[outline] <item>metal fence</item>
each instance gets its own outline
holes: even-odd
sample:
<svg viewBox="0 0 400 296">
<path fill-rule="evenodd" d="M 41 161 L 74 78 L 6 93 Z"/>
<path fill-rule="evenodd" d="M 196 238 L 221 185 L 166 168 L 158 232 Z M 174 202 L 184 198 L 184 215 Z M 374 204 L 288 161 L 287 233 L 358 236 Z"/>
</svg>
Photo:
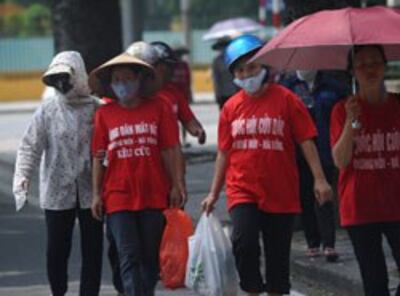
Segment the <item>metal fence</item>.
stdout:
<svg viewBox="0 0 400 296">
<path fill-rule="evenodd" d="M 0 74 L 28 72 L 43 71 L 48 65 L 54 54 L 53 43 L 53 39 L 48 37 L 42 38 L 29 38 L 25 39 L 19 38 L 0 39 Z M 192 49 L 192 60 L 194 65 L 209 65 L 215 53 L 211 49 L 211 42 L 206 42 L 201 39 L 205 32 L 204 30 L 194 30 L 192 37 L 193 46 Z M 146 31 L 144 34 L 144 40 L 149 42 L 158 40 L 162 40 L 172 46 L 183 45 L 183 34 L 179 32 L 163 31 Z M 273 32 L 272 28 L 268 28 L 265 32 L 270 36 Z"/>
</svg>

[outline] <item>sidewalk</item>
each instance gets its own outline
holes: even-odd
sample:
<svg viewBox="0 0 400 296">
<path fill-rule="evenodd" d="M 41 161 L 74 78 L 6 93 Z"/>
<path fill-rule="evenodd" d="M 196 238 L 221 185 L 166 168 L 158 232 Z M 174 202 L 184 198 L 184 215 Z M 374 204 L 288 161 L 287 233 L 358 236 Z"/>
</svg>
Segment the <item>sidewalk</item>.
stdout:
<svg viewBox="0 0 400 296">
<path fill-rule="evenodd" d="M 333 291 L 337 291 L 332 295 L 349 296 L 363 296 L 362 284 L 356 259 L 355 259 L 351 243 L 345 230 L 338 229 L 336 239 L 336 248 L 340 255 L 338 262 L 334 263 L 330 263 L 326 262 L 324 257 L 319 257 L 312 260 L 306 257 L 306 244 L 302 230 L 295 232 L 292 242 L 292 248 L 291 265 L 293 274 L 300 275 L 315 280 Z M 389 248 L 385 240 L 384 246 L 389 276 L 389 286 L 393 296 L 400 281 L 399 275 Z"/>
<path fill-rule="evenodd" d="M 11 102 L 4 102 L 0 103 L 0 114 L 9 114 L 13 113 L 30 112 L 34 111 L 39 105 L 40 101 L 36 100 L 38 101 L 31 101 Z"/>
</svg>

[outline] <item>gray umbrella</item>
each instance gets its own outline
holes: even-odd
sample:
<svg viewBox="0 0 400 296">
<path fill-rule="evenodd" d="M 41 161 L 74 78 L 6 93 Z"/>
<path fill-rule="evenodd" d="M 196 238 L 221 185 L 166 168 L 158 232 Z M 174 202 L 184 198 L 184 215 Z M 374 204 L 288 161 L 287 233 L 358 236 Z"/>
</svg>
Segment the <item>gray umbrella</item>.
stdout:
<svg viewBox="0 0 400 296">
<path fill-rule="evenodd" d="M 239 35 L 245 33 L 257 31 L 265 28 L 260 24 L 250 18 L 240 17 L 237 18 L 233 18 L 220 21 L 216 22 L 207 32 L 207 33 L 203 35 L 203 40 L 214 40 L 219 39 L 225 37 L 230 37 Z"/>
</svg>

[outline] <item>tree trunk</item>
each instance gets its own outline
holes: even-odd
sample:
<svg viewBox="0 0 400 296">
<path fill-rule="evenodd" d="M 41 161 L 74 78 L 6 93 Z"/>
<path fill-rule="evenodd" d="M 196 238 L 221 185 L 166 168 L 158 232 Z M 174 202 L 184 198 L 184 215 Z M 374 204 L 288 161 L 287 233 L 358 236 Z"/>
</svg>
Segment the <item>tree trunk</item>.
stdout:
<svg viewBox="0 0 400 296">
<path fill-rule="evenodd" d="M 56 53 L 67 50 L 75 50 L 81 53 L 85 61 L 88 72 L 112 57 L 122 52 L 121 22 L 119 1 L 115 0 L 52 0 L 52 13 L 55 51 Z"/>
<path fill-rule="evenodd" d="M 359 7 L 361 4 L 361 0 L 304 0 L 300 1 L 296 0 L 285 0 L 286 7 L 286 11 L 283 19 L 285 24 L 288 24 L 293 21 L 305 15 L 313 13 L 321 10 L 328 9 L 336 9 L 343 8 L 348 6 Z"/>
</svg>

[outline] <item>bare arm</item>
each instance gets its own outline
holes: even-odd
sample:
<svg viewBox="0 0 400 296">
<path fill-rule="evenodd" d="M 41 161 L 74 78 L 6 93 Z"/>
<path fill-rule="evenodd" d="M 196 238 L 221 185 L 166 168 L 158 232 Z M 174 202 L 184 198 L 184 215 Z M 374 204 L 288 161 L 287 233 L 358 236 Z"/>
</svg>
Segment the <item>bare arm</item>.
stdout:
<svg viewBox="0 0 400 296">
<path fill-rule="evenodd" d="M 305 158 L 309 166 L 314 178 L 314 193 L 316 198 L 320 204 L 322 204 L 327 201 L 331 200 L 332 196 L 332 191 L 331 187 L 326 180 L 320 161 L 317 149 L 313 140 L 306 140 L 300 144 Z"/>
<path fill-rule="evenodd" d="M 334 163 L 339 169 L 346 167 L 350 162 L 352 158 L 353 149 L 354 143 L 354 135 L 356 131 L 352 127 L 352 122 L 359 116 L 360 112 L 360 108 L 357 102 L 357 99 L 353 97 L 348 100 L 345 105 L 347 117 L 346 118 L 342 133 L 332 149 L 332 155 Z"/>
<path fill-rule="evenodd" d="M 340 137 L 332 149 L 332 155 L 334 163 L 339 169 L 345 168 L 350 162 L 352 157 L 353 146 L 354 130 L 351 125 L 352 121 L 346 120 L 342 133 Z"/>
<path fill-rule="evenodd" d="M 215 170 L 210 192 L 202 202 L 202 206 L 203 210 L 208 214 L 213 210 L 215 204 L 219 197 L 222 188 L 224 183 L 225 176 L 227 164 L 227 159 L 226 152 L 219 150 L 218 151 L 215 166 Z"/>
<path fill-rule="evenodd" d="M 166 170 L 169 178 L 172 184 L 172 188 L 170 194 L 170 207 L 183 207 L 187 200 L 187 196 L 184 178 L 185 172 L 185 168 L 183 156 L 179 144 L 172 147 L 162 150 L 161 154 L 163 163 Z"/>
<path fill-rule="evenodd" d="M 195 118 L 192 119 L 192 120 L 184 124 L 184 128 L 193 136 L 198 138 L 198 143 L 200 144 L 204 144 L 206 140 L 206 135 L 205 131 L 199 121 Z"/>
<path fill-rule="evenodd" d="M 103 213 L 102 191 L 104 172 L 105 172 L 105 168 L 102 163 L 103 162 L 103 158 L 99 158 L 95 157 L 93 158 L 92 171 L 92 182 L 93 196 L 91 208 L 92 214 L 94 218 L 98 220 L 102 220 L 103 214 Z"/>
</svg>

